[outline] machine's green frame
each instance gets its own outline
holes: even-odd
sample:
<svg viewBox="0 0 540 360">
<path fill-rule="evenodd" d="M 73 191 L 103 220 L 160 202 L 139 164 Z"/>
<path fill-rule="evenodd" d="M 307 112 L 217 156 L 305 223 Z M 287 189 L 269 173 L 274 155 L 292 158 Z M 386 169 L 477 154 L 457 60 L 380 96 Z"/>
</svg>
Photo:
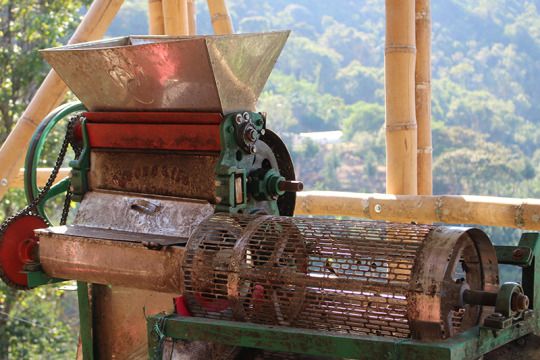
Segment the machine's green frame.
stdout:
<svg viewBox="0 0 540 360">
<path fill-rule="evenodd" d="M 540 255 L 540 233 L 527 233 L 522 235 L 518 247 L 504 246 L 495 246 L 499 263 L 517 265 L 523 267 L 522 282 L 524 291 L 530 300 L 530 309 L 523 318 L 502 329 L 489 328 L 481 325 L 470 329 L 456 336 L 440 342 L 426 342 L 409 339 L 396 339 L 381 337 L 349 334 L 238 322 L 159 314 L 147 318 L 148 324 L 149 355 L 151 359 L 161 359 L 162 340 L 166 338 L 223 343 L 237 346 L 350 359 L 379 359 L 408 360 L 421 359 L 458 360 L 475 359 L 507 343 L 531 333 L 540 335 L 539 313 L 540 307 L 540 277 L 534 275 L 540 272 L 540 261 L 535 261 Z M 511 255 L 518 249 L 526 254 L 523 258 L 515 259 Z"/>
</svg>

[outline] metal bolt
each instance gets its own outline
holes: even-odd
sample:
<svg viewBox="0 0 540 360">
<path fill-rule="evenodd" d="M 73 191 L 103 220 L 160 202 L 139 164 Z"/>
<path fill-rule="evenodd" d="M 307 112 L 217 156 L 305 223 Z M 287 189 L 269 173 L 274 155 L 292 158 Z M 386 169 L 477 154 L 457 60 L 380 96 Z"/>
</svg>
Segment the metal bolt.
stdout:
<svg viewBox="0 0 540 360">
<path fill-rule="evenodd" d="M 243 121 L 242 115 L 241 114 L 237 114 L 235 118 L 236 123 L 239 124 Z"/>
<path fill-rule="evenodd" d="M 243 118 L 246 120 L 250 120 L 250 116 L 248 112 L 244 112 L 243 114 Z"/>
<path fill-rule="evenodd" d="M 298 192 L 303 190 L 303 183 L 299 181 L 292 181 L 288 180 L 286 181 L 280 181 L 278 184 L 278 188 L 280 191 L 293 192 Z"/>
<path fill-rule="evenodd" d="M 7 186 L 8 182 L 8 180 L 6 179 L 2 179 L 1 181 L 1 185 L 3 186 Z"/>
<path fill-rule="evenodd" d="M 523 249 L 521 248 L 517 248 L 519 249 L 515 249 L 512 253 L 512 259 L 515 260 L 521 260 L 526 256 L 527 252 Z"/>
<path fill-rule="evenodd" d="M 256 135 L 258 135 L 257 130 L 253 129 L 249 132 L 249 139 L 252 141 L 256 141 L 258 136 Z"/>
<path fill-rule="evenodd" d="M 252 154 L 257 152 L 257 148 L 254 146 L 250 148 L 250 151 Z"/>
<path fill-rule="evenodd" d="M 527 310 L 529 306 L 529 298 L 525 295 L 521 293 L 514 293 L 512 297 L 512 310 L 520 312 L 521 311 Z"/>
<path fill-rule="evenodd" d="M 376 204 L 378 205 L 375 205 L 374 209 L 376 213 L 380 213 L 382 210 L 382 206 L 380 204 Z"/>
<path fill-rule="evenodd" d="M 230 133 L 234 133 L 234 127 L 233 126 L 229 126 L 227 129 L 228 132 Z"/>
<path fill-rule="evenodd" d="M 261 129 L 260 133 L 261 135 L 265 135 L 265 131 L 266 133 L 265 129 Z"/>
</svg>

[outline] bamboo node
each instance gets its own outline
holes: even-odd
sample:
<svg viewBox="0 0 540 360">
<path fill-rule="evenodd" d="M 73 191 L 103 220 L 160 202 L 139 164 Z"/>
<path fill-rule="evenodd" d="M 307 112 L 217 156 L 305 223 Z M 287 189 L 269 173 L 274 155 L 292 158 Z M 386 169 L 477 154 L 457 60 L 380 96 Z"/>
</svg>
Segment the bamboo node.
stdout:
<svg viewBox="0 0 540 360">
<path fill-rule="evenodd" d="M 229 19 L 231 18 L 230 15 L 226 14 L 222 14 L 218 13 L 211 17 L 211 21 L 214 23 L 215 22 L 224 19 Z"/>
<path fill-rule="evenodd" d="M 415 19 L 418 20 L 429 20 L 431 23 L 431 16 L 429 12 L 417 12 L 415 15 Z"/>
<path fill-rule="evenodd" d="M 30 118 L 24 115 L 20 117 L 19 121 L 25 123 L 27 123 L 38 126 L 40 122 L 39 121 L 37 122 Z"/>
<path fill-rule="evenodd" d="M 366 199 L 362 199 L 362 205 L 364 214 L 367 219 L 372 219 L 372 217 L 370 215 L 370 200 L 373 198 L 371 197 L 370 197 Z"/>
<path fill-rule="evenodd" d="M 427 147 L 418 147 L 417 149 L 417 153 L 422 154 L 429 154 L 433 153 L 433 147 L 429 146 Z"/>
<path fill-rule="evenodd" d="M 443 217 L 443 210 L 442 212 L 443 206 L 443 201 L 442 197 L 438 197 L 436 200 L 435 205 L 435 215 L 438 221 L 440 222 L 444 222 Z"/>
<path fill-rule="evenodd" d="M 523 208 L 524 204 L 523 202 L 516 206 L 516 210 L 515 223 L 517 228 L 521 229 L 524 227 L 524 223 L 523 216 L 524 210 Z"/>
<path fill-rule="evenodd" d="M 420 82 L 422 81 L 418 81 L 415 83 L 416 89 L 428 90 L 430 87 L 430 81 L 426 81 Z"/>
<path fill-rule="evenodd" d="M 416 54 L 417 50 L 416 51 L 416 46 L 412 45 L 389 45 L 385 46 L 385 52 L 386 54 L 390 53 L 399 52 L 412 53 Z"/>
<path fill-rule="evenodd" d="M 393 124 L 391 125 L 385 124 L 385 128 L 387 132 L 399 131 L 406 130 L 416 130 L 418 127 L 419 126 L 415 123 L 406 123 L 402 124 Z"/>
</svg>

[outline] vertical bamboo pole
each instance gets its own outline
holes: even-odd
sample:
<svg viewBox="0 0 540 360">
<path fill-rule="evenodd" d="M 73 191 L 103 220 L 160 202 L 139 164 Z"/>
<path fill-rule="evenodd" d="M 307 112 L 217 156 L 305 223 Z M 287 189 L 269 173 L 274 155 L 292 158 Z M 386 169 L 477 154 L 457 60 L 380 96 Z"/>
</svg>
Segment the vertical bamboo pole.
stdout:
<svg viewBox="0 0 540 360">
<path fill-rule="evenodd" d="M 207 0 L 209 10 L 211 18 L 213 28 L 216 35 L 229 34 L 233 34 L 234 30 L 231 17 L 227 8 L 225 0 Z"/>
<path fill-rule="evenodd" d="M 196 12 L 196 0 L 188 0 L 187 7 L 188 5 L 188 21 L 189 35 L 196 35 L 197 33 Z"/>
<path fill-rule="evenodd" d="M 163 0 L 163 6 L 164 26 L 166 35 L 189 35 L 188 16 L 188 9 L 187 0 Z"/>
<path fill-rule="evenodd" d="M 415 88 L 414 77 L 416 52 L 415 41 L 415 0 L 386 0 L 386 30 L 385 63 L 386 117 L 387 183 L 387 193 L 392 194 L 413 195 L 417 194 L 417 127 L 415 117 Z"/>
<path fill-rule="evenodd" d="M 0 149 L 0 199 L 2 198 L 23 164 L 27 148 L 31 138 L 37 126 L 44 117 L 62 102 L 67 92 L 67 87 L 55 71 L 51 70 L 28 105 L 25 111 L 19 119 L 15 127 Z M 123 0 L 95 0 L 82 21 L 67 44 L 71 44 L 101 39 L 123 3 Z"/>
<path fill-rule="evenodd" d="M 164 27 L 163 8 L 162 0 L 148 0 L 149 27 L 149 35 L 164 35 L 165 33 Z"/>
<path fill-rule="evenodd" d="M 417 154 L 418 168 L 417 172 L 418 178 L 418 195 L 433 195 L 432 154 L 433 150 L 432 146 L 431 129 L 431 27 L 430 0 L 416 0 L 416 44 L 417 48 L 415 77 L 416 111 L 416 116 L 418 127 L 418 145 Z"/>
</svg>

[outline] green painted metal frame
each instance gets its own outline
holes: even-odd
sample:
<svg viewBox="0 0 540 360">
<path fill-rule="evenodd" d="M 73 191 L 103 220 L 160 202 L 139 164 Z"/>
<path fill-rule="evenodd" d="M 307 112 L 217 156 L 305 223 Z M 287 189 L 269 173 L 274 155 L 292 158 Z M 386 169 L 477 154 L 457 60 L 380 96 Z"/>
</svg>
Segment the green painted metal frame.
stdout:
<svg viewBox="0 0 540 360">
<path fill-rule="evenodd" d="M 147 318 L 148 324 L 149 354 L 151 359 L 161 359 L 161 342 L 166 337 L 178 339 L 206 341 L 248 347 L 314 355 L 353 359 L 378 359 L 411 360 L 420 359 L 459 360 L 475 359 L 509 342 L 531 333 L 538 334 L 540 329 L 539 320 L 540 301 L 539 290 L 539 276 L 534 275 L 540 271 L 540 261 L 535 261 L 540 255 L 540 238 L 538 233 L 523 234 L 518 247 L 506 250 L 511 252 L 518 248 L 529 248 L 533 255 L 524 263 L 513 264 L 523 267 L 523 289 L 531 300 L 532 314 L 503 329 L 497 329 L 478 326 L 451 338 L 440 342 L 425 342 L 409 339 L 398 339 L 321 331 L 208 319 L 158 314 Z M 506 257 L 509 263 L 513 262 Z"/>
<path fill-rule="evenodd" d="M 94 360 L 93 347 L 92 333 L 91 318 L 91 311 L 90 304 L 88 283 L 80 281 L 77 281 L 78 303 L 79 307 L 80 329 L 80 333 L 82 346 L 82 350 L 83 360 Z"/>
</svg>

